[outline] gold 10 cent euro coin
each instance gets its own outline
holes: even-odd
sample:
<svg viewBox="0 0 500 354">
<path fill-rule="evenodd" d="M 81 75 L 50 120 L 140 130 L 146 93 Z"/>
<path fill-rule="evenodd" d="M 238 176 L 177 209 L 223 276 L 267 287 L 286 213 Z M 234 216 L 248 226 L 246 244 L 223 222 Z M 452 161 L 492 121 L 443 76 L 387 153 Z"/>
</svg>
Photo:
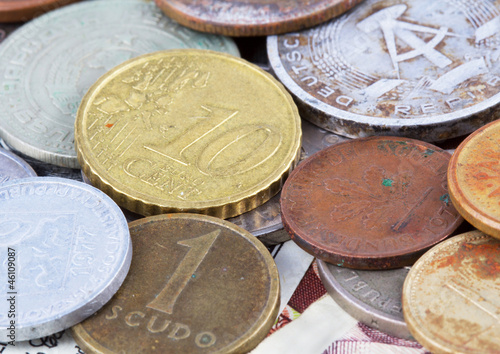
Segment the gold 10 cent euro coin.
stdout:
<svg viewBox="0 0 500 354">
<path fill-rule="evenodd" d="M 200 50 L 188 49 L 157 52 L 132 59 L 116 67 L 99 79 L 86 94 L 79 108 L 75 125 L 76 146 L 79 163 L 93 185 L 107 193 L 120 205 L 139 214 L 148 215 L 170 212 L 195 212 L 226 218 L 241 214 L 265 202 L 278 192 L 284 179 L 297 163 L 300 151 L 301 131 L 299 114 L 291 97 L 279 82 L 257 67 L 243 60 L 226 54 Z"/>
</svg>

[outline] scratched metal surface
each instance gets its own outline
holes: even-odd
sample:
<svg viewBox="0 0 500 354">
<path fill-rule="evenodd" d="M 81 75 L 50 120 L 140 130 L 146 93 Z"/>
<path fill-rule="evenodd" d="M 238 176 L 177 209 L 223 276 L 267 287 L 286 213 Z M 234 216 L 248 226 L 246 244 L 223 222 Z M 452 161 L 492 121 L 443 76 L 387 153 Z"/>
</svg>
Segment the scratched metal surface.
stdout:
<svg viewBox="0 0 500 354">
<path fill-rule="evenodd" d="M 120 287 L 129 269 L 132 253 L 128 226 L 122 212 L 114 202 L 102 192 L 83 183 L 55 177 L 30 177 L 0 184 L 0 227 L 2 231 L 0 246 L 2 254 L 6 255 L 8 250 L 14 250 L 10 266 L 14 268 L 15 281 L 0 283 L 2 294 L 14 291 L 14 303 L 5 301 L 0 302 L 0 341 L 20 341 L 38 338 L 66 329 L 91 315 L 106 303 Z M 8 337 L 11 318 L 8 314 L 13 309 L 15 313 L 15 323 L 14 338 Z M 3 279 L 7 279 L 7 266 L 1 266 L 0 273 Z M 3 257 L 2 264 L 6 264 L 7 257 Z"/>
<path fill-rule="evenodd" d="M 388 269 L 411 265 L 428 249 L 448 236 L 464 221 L 450 202 L 446 182 L 446 172 L 451 156 L 446 151 L 427 143 L 407 138 L 389 137 L 372 137 L 363 139 L 354 139 L 330 147 L 319 152 L 300 164 L 292 173 L 285 183 L 281 195 L 282 222 L 294 241 L 306 251 L 327 262 L 341 266 L 358 269 Z"/>
<path fill-rule="evenodd" d="M 388 334 L 401 338 L 414 340 L 410 333 L 404 320 L 401 300 L 403 283 L 411 267 L 406 267 L 389 270 L 355 270 L 341 267 L 318 260 L 318 271 L 323 284 L 328 292 L 341 307 L 352 316 L 364 324 Z"/>
<path fill-rule="evenodd" d="M 500 305 L 500 241 L 477 230 L 456 236 L 432 248 L 410 270 L 403 287 L 403 307 L 404 317 L 412 334 L 426 349 L 436 353 L 497 353 L 500 346 L 500 328 L 498 320 Z"/>
<path fill-rule="evenodd" d="M 393 1 L 389 0 L 368 0 L 344 15 L 309 30 L 268 37 L 268 54 L 272 68 L 278 77 L 296 98 L 303 117 L 329 131 L 354 138 L 375 135 L 393 135 L 410 137 L 426 141 L 439 141 L 466 134 L 500 117 L 496 106 L 500 101 L 500 57 L 498 49 L 500 41 L 500 1 L 478 0 L 474 1 L 452 0 L 448 1 L 418 0 Z"/>
<path fill-rule="evenodd" d="M 169 16 L 183 25 L 200 31 L 231 36 L 256 36 L 283 33 L 295 31 L 310 27 L 326 21 L 345 12 L 363 0 L 311 0 L 298 2 L 294 0 L 203 0 L 199 1 L 185 0 L 155 0 L 156 4 Z"/>
</svg>

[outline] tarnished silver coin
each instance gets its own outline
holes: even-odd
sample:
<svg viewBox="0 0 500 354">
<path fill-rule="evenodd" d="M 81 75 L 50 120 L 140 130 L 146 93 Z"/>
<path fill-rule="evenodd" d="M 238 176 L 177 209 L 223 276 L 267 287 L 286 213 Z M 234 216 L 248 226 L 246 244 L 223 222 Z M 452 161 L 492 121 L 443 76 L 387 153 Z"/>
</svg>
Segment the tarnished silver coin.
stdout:
<svg viewBox="0 0 500 354">
<path fill-rule="evenodd" d="M 0 183 L 3 183 L 12 180 L 23 178 L 32 177 L 38 176 L 31 166 L 25 161 L 18 156 L 11 152 L 4 149 L 0 148 Z"/>
<path fill-rule="evenodd" d="M 15 149 L 39 160 L 72 168 L 78 167 L 74 145 L 74 119 L 81 99 L 91 85 L 103 74 L 115 66 L 138 55 L 165 49 L 178 48 L 196 48 L 217 50 L 239 55 L 238 49 L 232 40 L 221 36 L 207 35 L 184 28 L 161 13 L 152 2 L 137 0 L 103 0 L 77 3 L 49 13 L 28 23 L 10 35 L 0 46 L 0 136 Z M 127 103 L 134 105 L 132 96 Z M 193 74 L 185 71 L 186 78 Z"/>
<path fill-rule="evenodd" d="M 362 323 L 393 336 L 401 338 L 414 340 L 404 320 L 402 308 L 402 290 L 405 278 L 409 271 L 410 267 L 387 270 L 355 270 L 333 265 L 318 259 L 317 262 L 319 274 L 323 284 L 332 298 L 349 314 Z"/>
<path fill-rule="evenodd" d="M 233 218 L 227 220 L 243 228 L 259 238 L 265 245 L 272 245 L 286 241 L 290 239 L 289 235 L 285 232 L 279 232 L 284 228 L 281 220 L 279 199 L 281 194 L 278 194 L 262 205 L 253 210 Z M 302 119 L 302 140 L 301 161 L 313 154 L 327 147 L 341 142 L 347 140 L 347 138 L 328 132 Z"/>
<path fill-rule="evenodd" d="M 363 137 L 373 135 L 392 135 L 409 137 L 427 141 L 439 141 L 469 133 L 488 122 L 498 118 L 497 105 L 500 101 L 500 0 L 477 0 L 473 1 L 455 0 L 440 1 L 428 0 L 367 0 L 346 14 L 320 26 L 300 32 L 268 37 L 268 53 L 271 65 L 277 76 L 295 96 L 303 117 L 327 130 L 350 137 Z"/>
<path fill-rule="evenodd" d="M 28 340 L 51 334 L 74 325 L 92 314 L 105 304 L 120 287 L 129 269 L 132 251 L 128 225 L 119 207 L 104 193 L 83 183 L 61 178 L 47 177 L 36 177 L 7 182 L 0 185 L 0 280 L 0 292 L 5 298 L 0 303 L 0 341 L 4 342 Z"/>
<path fill-rule="evenodd" d="M 27 162 L 33 169 L 38 176 L 55 177 L 59 177 L 71 179 L 82 182 L 79 169 L 74 169 L 55 165 L 38 160 L 28 156 L 18 151 L 14 150 L 1 139 L 0 140 L 0 146 L 9 151 L 17 155 Z"/>
</svg>

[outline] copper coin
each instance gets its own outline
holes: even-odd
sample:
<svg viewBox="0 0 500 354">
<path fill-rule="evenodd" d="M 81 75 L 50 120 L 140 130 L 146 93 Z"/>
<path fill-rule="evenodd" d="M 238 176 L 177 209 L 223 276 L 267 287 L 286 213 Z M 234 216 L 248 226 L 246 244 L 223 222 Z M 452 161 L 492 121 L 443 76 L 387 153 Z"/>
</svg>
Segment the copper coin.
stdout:
<svg viewBox="0 0 500 354">
<path fill-rule="evenodd" d="M 129 273 L 122 286 L 113 298 L 96 314 L 73 328 L 73 336 L 82 349 L 89 353 L 230 353 L 240 353 L 247 352 L 257 345 L 267 334 L 276 319 L 279 303 L 279 278 L 276 264 L 263 244 L 246 231 L 226 221 L 212 217 L 192 214 L 167 214 L 137 220 L 129 224 L 133 247 L 132 262 Z"/>
<path fill-rule="evenodd" d="M 281 196 L 282 222 L 294 241 L 306 251 L 327 262 L 341 266 L 360 269 L 387 269 L 410 265 L 427 249 L 450 235 L 463 220 L 451 203 L 447 190 L 446 175 L 450 154 L 431 144 L 407 138 L 387 137 L 373 137 L 348 141 L 322 150 L 300 164 L 285 183 Z"/>
<path fill-rule="evenodd" d="M 479 129 L 469 136 L 456 150 L 450 162 L 448 173 L 448 179 L 451 200 L 461 215 L 474 226 L 489 235 L 500 239 L 500 119 Z"/>
<path fill-rule="evenodd" d="M 432 353 L 500 353 L 500 241 L 477 230 L 456 236 L 434 247 L 422 256 L 411 269 L 403 285 L 403 309 L 404 317 L 410 331 L 417 341 Z"/>
<path fill-rule="evenodd" d="M 46 12 L 51 11 L 61 6 L 69 4 L 79 0 L 0 0 L 0 22 L 14 22 L 27 21 Z"/>
<path fill-rule="evenodd" d="M 249 0 L 245 1 L 229 0 L 202 0 L 198 1 L 186 0 L 155 0 L 155 2 L 167 15 L 183 25 L 200 31 L 221 34 L 231 36 L 258 36 L 290 32 L 310 27 L 326 21 L 345 12 L 363 0 L 310 0 L 305 3 L 289 0 Z"/>
</svg>

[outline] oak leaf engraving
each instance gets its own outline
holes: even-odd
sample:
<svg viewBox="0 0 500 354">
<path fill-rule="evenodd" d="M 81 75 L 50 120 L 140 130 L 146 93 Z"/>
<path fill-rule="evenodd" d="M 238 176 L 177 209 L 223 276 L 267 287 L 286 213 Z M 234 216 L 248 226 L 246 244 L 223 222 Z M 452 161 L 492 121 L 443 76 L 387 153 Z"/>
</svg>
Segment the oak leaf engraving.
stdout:
<svg viewBox="0 0 500 354">
<path fill-rule="evenodd" d="M 372 166 L 364 172 L 360 183 L 348 179 L 340 178 L 332 178 L 325 181 L 324 183 L 326 190 L 335 195 L 338 202 L 332 207 L 331 216 L 334 221 L 340 222 L 360 217 L 365 228 L 370 229 L 380 224 L 380 220 L 386 220 L 388 215 L 394 214 L 394 210 L 400 208 L 405 209 L 403 205 L 408 193 L 413 169 L 409 164 L 403 163 L 398 167 L 398 173 L 390 176 L 384 168 L 377 166 Z"/>
</svg>

